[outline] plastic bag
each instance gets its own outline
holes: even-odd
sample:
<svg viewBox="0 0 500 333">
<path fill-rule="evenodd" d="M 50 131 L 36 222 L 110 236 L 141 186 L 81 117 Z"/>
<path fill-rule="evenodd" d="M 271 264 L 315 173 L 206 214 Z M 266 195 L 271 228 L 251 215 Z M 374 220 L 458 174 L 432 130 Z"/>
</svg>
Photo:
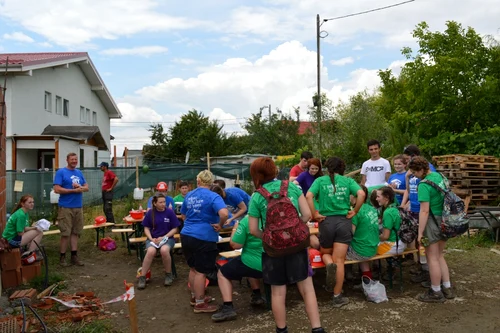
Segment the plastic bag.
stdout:
<svg viewBox="0 0 500 333">
<path fill-rule="evenodd" d="M 376 303 L 380 303 L 388 300 L 385 287 L 382 283 L 378 282 L 380 281 L 373 280 L 366 276 L 363 276 L 362 281 L 362 285 L 364 293 L 368 301 Z"/>
<path fill-rule="evenodd" d="M 106 238 L 102 238 L 99 242 L 99 248 L 103 251 L 114 251 L 117 247 L 115 240 L 109 237 L 104 237 Z"/>
</svg>

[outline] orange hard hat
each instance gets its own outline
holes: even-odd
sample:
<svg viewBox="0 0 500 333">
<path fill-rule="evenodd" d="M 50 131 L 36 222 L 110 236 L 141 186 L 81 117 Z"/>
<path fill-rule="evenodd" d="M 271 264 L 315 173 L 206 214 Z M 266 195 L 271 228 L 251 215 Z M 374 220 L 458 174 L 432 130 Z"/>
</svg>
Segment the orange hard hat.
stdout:
<svg viewBox="0 0 500 333">
<path fill-rule="evenodd" d="M 106 223 L 106 217 L 102 216 L 97 216 L 94 220 L 96 225 L 102 224 Z"/>
<path fill-rule="evenodd" d="M 309 248 L 309 258 L 311 266 L 316 267 L 324 267 L 325 265 L 323 262 L 321 253 L 317 250 L 312 248 Z"/>
<path fill-rule="evenodd" d="M 156 187 L 156 190 L 159 191 L 167 191 L 168 189 L 168 185 L 164 182 L 159 182 Z"/>
</svg>

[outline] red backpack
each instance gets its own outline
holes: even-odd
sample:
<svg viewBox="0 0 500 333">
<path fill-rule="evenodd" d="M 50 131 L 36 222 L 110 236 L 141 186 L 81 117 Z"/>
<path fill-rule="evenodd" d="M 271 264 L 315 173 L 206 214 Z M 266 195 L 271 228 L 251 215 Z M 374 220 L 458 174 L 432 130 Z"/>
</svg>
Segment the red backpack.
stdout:
<svg viewBox="0 0 500 333">
<path fill-rule="evenodd" d="M 301 219 L 297 210 L 287 195 L 289 181 L 282 181 L 279 192 L 270 193 L 263 186 L 257 190 L 266 200 L 268 204 L 266 215 L 266 223 L 263 230 L 262 240 L 264 249 L 267 254 L 272 257 L 280 257 L 296 253 L 308 247 L 310 243 L 309 240 L 309 228 Z"/>
</svg>

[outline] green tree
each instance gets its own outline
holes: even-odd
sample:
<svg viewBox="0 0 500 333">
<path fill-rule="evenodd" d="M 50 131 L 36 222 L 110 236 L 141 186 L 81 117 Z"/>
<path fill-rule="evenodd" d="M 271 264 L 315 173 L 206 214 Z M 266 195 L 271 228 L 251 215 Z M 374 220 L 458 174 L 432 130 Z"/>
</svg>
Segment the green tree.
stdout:
<svg viewBox="0 0 500 333">
<path fill-rule="evenodd" d="M 309 107 L 307 112 L 311 122 L 311 126 L 307 132 L 308 143 L 312 148 L 313 155 L 325 159 L 333 155 L 337 144 L 336 140 L 337 124 L 333 103 L 326 95 L 325 93 L 321 93 L 321 115 L 318 111 L 317 102 L 317 93 L 313 97 L 314 105 Z"/>
<path fill-rule="evenodd" d="M 151 134 L 150 138 L 152 143 L 144 145 L 144 151 L 145 159 L 146 163 L 159 162 L 165 162 L 167 158 L 167 150 L 168 134 L 165 132 L 162 124 L 158 123 L 159 124 L 152 124 L 148 130 Z"/>
</svg>

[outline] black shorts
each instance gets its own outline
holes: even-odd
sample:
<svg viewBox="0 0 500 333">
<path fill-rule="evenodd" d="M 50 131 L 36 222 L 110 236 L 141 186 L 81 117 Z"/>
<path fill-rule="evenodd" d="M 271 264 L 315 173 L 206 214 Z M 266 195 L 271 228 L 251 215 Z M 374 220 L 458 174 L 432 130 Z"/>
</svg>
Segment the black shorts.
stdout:
<svg viewBox="0 0 500 333">
<path fill-rule="evenodd" d="M 264 283 L 271 285 L 280 285 L 293 284 L 305 280 L 308 276 L 308 270 L 309 266 L 308 259 L 308 250 L 304 249 L 297 253 L 281 257 L 271 257 L 264 253 L 262 254 L 263 278 Z"/>
<path fill-rule="evenodd" d="M 251 268 L 247 266 L 242 262 L 241 257 L 237 257 L 230 260 L 220 268 L 220 271 L 224 277 L 230 280 L 240 280 L 245 277 L 249 278 L 262 279 L 262 272 Z"/>
<path fill-rule="evenodd" d="M 333 243 L 341 243 L 349 245 L 351 242 L 353 236 L 352 229 L 352 222 L 344 216 L 327 216 L 323 222 L 319 223 L 320 245 L 323 248 L 333 248 Z"/>
<path fill-rule="evenodd" d="M 194 268 L 197 272 L 202 273 L 207 275 L 213 273 L 216 269 L 216 259 L 218 254 L 217 243 L 200 240 L 196 238 L 189 236 L 181 234 L 181 240 L 183 253 L 186 259 L 187 263 L 190 268 Z"/>
</svg>

